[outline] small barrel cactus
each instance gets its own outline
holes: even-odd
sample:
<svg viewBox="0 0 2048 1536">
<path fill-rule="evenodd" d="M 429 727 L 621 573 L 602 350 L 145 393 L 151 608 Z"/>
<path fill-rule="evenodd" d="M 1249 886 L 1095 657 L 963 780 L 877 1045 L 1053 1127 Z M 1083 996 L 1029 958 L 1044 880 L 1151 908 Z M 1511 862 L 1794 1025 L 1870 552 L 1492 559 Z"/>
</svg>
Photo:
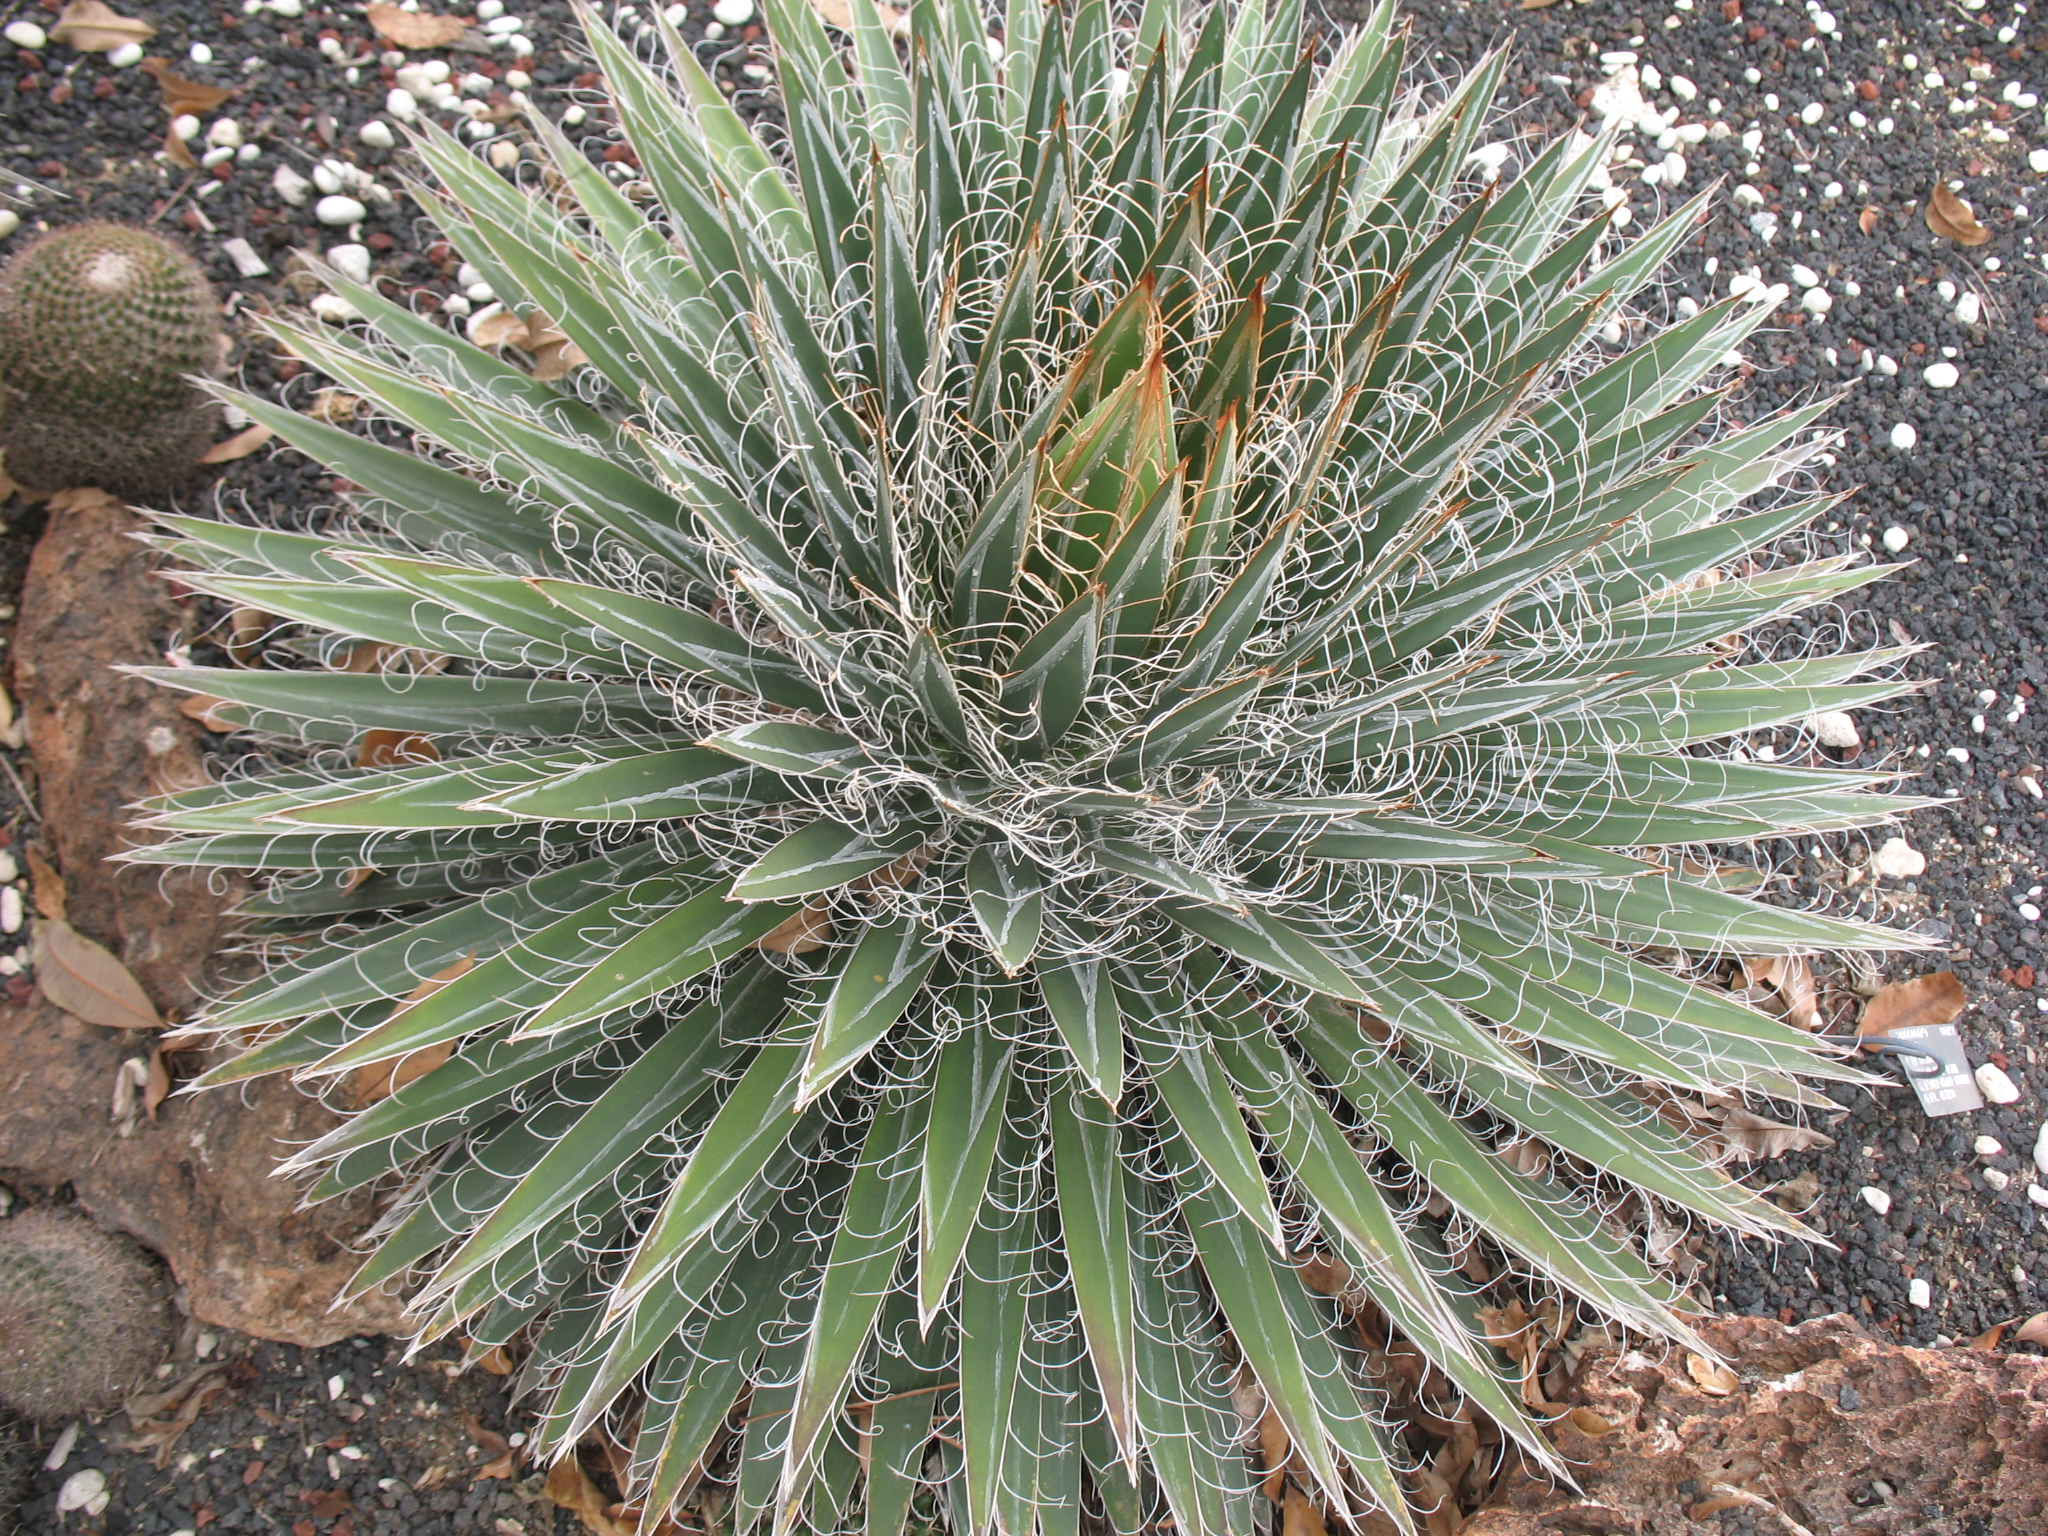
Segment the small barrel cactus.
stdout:
<svg viewBox="0 0 2048 1536">
<path fill-rule="evenodd" d="M 10 478 L 45 490 L 90 484 L 135 499 L 166 493 L 191 476 L 213 435 L 219 411 L 191 379 L 219 374 L 225 340 L 212 287 L 191 258 L 158 235 L 117 224 L 90 223 L 52 233 L 25 247 L 0 275 L 0 378 L 6 385 L 0 406 L 0 440 Z"/>
<path fill-rule="evenodd" d="M 172 1343 L 172 1318 L 162 1269 L 134 1243 L 106 1232 L 81 1215 L 43 1206 L 0 1224 L 0 1405 L 45 1424 L 116 1408 L 167 1355 Z"/>
</svg>

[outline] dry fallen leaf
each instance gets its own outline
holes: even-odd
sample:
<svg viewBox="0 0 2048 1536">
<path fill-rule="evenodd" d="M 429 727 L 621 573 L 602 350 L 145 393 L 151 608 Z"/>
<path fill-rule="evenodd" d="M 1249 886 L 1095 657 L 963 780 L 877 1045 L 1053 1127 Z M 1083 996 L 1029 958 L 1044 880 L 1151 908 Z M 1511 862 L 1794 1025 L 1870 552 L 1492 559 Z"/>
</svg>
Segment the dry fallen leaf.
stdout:
<svg viewBox="0 0 2048 1536">
<path fill-rule="evenodd" d="M 216 464 L 230 462 L 245 457 L 274 435 L 273 428 L 259 423 L 247 427 L 209 448 L 200 458 L 202 464 Z"/>
<path fill-rule="evenodd" d="M 171 71 L 167 59 L 151 58 L 142 61 L 140 68 L 155 78 L 159 86 L 164 106 L 173 119 L 183 115 L 201 116 L 211 112 L 229 99 L 233 91 L 180 77 Z"/>
<path fill-rule="evenodd" d="M 37 924 L 32 953 L 38 987 L 52 1004 L 84 1021 L 109 1028 L 161 1029 L 164 1021 L 133 975 L 106 948 L 76 932 L 66 921 L 45 919 Z"/>
<path fill-rule="evenodd" d="M 1797 1151 L 1828 1148 L 1834 1144 L 1832 1139 L 1809 1128 L 1781 1123 L 1739 1108 L 1730 1108 L 1723 1112 L 1720 1127 L 1714 1138 L 1730 1153 L 1741 1161 L 1766 1160 Z"/>
<path fill-rule="evenodd" d="M 1556 4 L 1558 0 L 1518 0 L 1517 10 L 1530 11 L 1544 9 Z"/>
<path fill-rule="evenodd" d="M 2012 1337 L 2014 1342 L 2019 1342 L 2048 1345 L 2048 1312 L 2036 1313 L 2018 1326 Z"/>
<path fill-rule="evenodd" d="M 1290 1483 L 1287 1487 L 1281 1536 L 1326 1536 L 1326 1527 L 1320 1512 L 1299 1488 Z"/>
<path fill-rule="evenodd" d="M 577 1515 L 586 1529 L 595 1536 L 633 1536 L 632 1527 L 610 1518 L 606 1500 L 573 1454 L 551 1467 L 544 1489 L 546 1497 L 554 1504 Z"/>
<path fill-rule="evenodd" d="M 150 1120 L 156 1120 L 158 1108 L 170 1093 L 171 1080 L 160 1042 L 148 1061 L 141 1100 L 142 1108 Z"/>
<path fill-rule="evenodd" d="M 1969 204 L 1952 191 L 1944 182 L 1936 182 L 1924 216 L 1931 232 L 1970 247 L 1982 245 L 1990 239 L 1990 232 L 1977 218 Z"/>
<path fill-rule="evenodd" d="M 172 1449 L 184 1432 L 219 1394 L 228 1388 L 228 1368 L 223 1362 L 198 1368 L 162 1391 L 130 1397 L 124 1408 L 133 1434 L 126 1444 L 126 1449 L 154 1451 L 158 1469 L 168 1466 Z"/>
<path fill-rule="evenodd" d="M 503 1344 L 496 1345 L 476 1358 L 475 1364 L 487 1373 L 499 1376 L 509 1376 L 516 1368 L 516 1363 Z"/>
<path fill-rule="evenodd" d="M 1687 1370 L 1703 1392 L 1715 1396 L 1729 1396 L 1739 1388 L 1739 1379 L 1730 1368 L 1698 1354 L 1687 1354 Z"/>
<path fill-rule="evenodd" d="M 354 1107 L 361 1110 L 387 1097 L 447 1061 L 454 1051 L 454 1041 L 449 1040 L 417 1050 L 399 1059 L 366 1064 L 356 1070 L 353 1082 Z M 460 959 L 423 980 L 394 1007 L 384 1024 L 395 1023 L 414 1007 L 475 967 L 476 959 L 474 950 Z"/>
<path fill-rule="evenodd" d="M 528 323 L 510 310 L 501 310 L 481 317 L 468 327 L 467 336 L 476 346 L 493 349 L 524 338 Z"/>
<path fill-rule="evenodd" d="M 39 844 L 31 843 L 26 850 L 26 861 L 31 880 L 33 905 L 42 918 L 59 921 L 66 921 L 68 892 L 63 878 L 51 863 Z"/>
<path fill-rule="evenodd" d="M 357 754 L 357 766 L 362 768 L 399 767 L 439 761 L 440 756 L 430 737 L 423 734 L 384 729 L 374 729 L 365 733 Z"/>
<path fill-rule="evenodd" d="M 1750 985 L 1771 987 L 1786 1006 L 1786 1019 L 1796 1027 L 1816 1032 L 1821 1026 L 1816 987 L 1809 958 L 1802 956 L 1778 956 L 1763 960 L 1746 960 L 1742 962 Z"/>
<path fill-rule="evenodd" d="M 515 1480 L 518 1456 L 517 1449 L 502 1435 L 488 1428 L 473 1414 L 465 1414 L 464 1421 L 471 1440 L 489 1460 L 472 1476 L 472 1482 L 492 1478 Z"/>
<path fill-rule="evenodd" d="M 826 905 L 814 903 L 783 922 L 757 942 L 757 947 L 768 952 L 797 955 L 813 952 L 829 941 L 833 932 Z"/>
<path fill-rule="evenodd" d="M 147 22 L 122 16 L 100 0 L 71 0 L 49 31 L 50 39 L 81 52 L 108 52 L 132 42 L 142 43 L 154 36 L 157 29 Z"/>
<path fill-rule="evenodd" d="M 216 734 L 227 734 L 239 728 L 240 721 L 237 716 L 219 712 L 233 708 L 227 701 L 217 697 L 201 694 L 190 694 L 182 697 L 175 706 L 180 713 L 199 722 L 203 729 Z"/>
<path fill-rule="evenodd" d="M 397 6 L 374 0 L 367 8 L 367 16 L 374 29 L 384 38 L 400 49 L 430 49 L 444 47 L 458 40 L 476 23 L 473 16 L 463 17 L 404 11 Z"/>
<path fill-rule="evenodd" d="M 1863 208 L 1859 214 L 1858 221 L 1859 228 L 1863 234 L 1868 235 L 1874 232 L 1879 221 L 1880 211 L 1876 205 L 1870 205 Z"/>
<path fill-rule="evenodd" d="M 1858 1036 L 1882 1035 L 1907 1027 L 1938 1026 L 1955 1020 L 1967 1005 L 1967 995 L 1958 977 L 1952 972 L 1943 971 L 1882 987 L 1866 1006 L 1856 1027 Z"/>
<path fill-rule="evenodd" d="M 2009 1323 L 2001 1323 L 1966 1341 L 1966 1347 L 1977 1351 L 1989 1351 L 1997 1348 L 2008 1328 L 2013 1326 Z"/>
<path fill-rule="evenodd" d="M 237 607 L 231 610 L 228 621 L 227 648 L 231 659 L 236 665 L 246 668 L 256 666 L 258 651 L 264 636 L 276 625 L 272 616 L 255 608 Z"/>
<path fill-rule="evenodd" d="M 814 10 L 825 24 L 850 34 L 854 29 L 854 17 L 849 0 L 812 0 Z M 903 13 L 887 5 L 875 3 L 874 9 L 886 28 L 894 32 L 900 24 Z"/>
<path fill-rule="evenodd" d="M 1566 1416 L 1576 1430 L 1588 1438 L 1599 1439 L 1614 1431 L 1615 1426 L 1601 1415 L 1586 1407 L 1572 1407 Z"/>
<path fill-rule="evenodd" d="M 182 169 L 191 170 L 198 170 L 198 162 L 185 142 L 178 134 L 174 126 L 166 129 L 163 144 L 163 151 L 171 163 Z"/>
</svg>

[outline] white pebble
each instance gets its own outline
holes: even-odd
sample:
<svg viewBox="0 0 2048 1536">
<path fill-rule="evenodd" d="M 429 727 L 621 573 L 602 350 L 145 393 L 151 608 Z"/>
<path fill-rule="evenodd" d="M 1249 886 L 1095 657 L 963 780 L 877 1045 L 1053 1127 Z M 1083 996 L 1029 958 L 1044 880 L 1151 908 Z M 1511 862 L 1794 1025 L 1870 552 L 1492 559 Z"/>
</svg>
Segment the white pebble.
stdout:
<svg viewBox="0 0 2048 1536">
<path fill-rule="evenodd" d="M 336 227 L 349 225 L 361 221 L 367 214 L 366 206 L 356 198 L 340 195 L 330 195 L 321 198 L 315 206 L 315 216 L 321 223 Z"/>
<path fill-rule="evenodd" d="M 270 271 L 268 262 L 242 237 L 233 237 L 222 242 L 222 249 L 229 257 L 242 277 L 251 278 L 263 275 Z"/>
<path fill-rule="evenodd" d="M 217 119 L 208 129 L 206 136 L 207 143 L 213 147 L 239 148 L 243 142 L 243 134 L 238 122 L 232 118 Z"/>
<path fill-rule="evenodd" d="M 199 135 L 201 127 L 198 117 L 189 114 L 182 114 L 172 119 L 171 129 L 181 141 L 189 143 Z"/>
<path fill-rule="evenodd" d="M 1809 727 L 1823 746 L 1839 750 L 1849 750 L 1860 746 L 1860 738 L 1853 716 L 1844 711 L 1828 711 L 1813 716 L 1809 722 Z"/>
<path fill-rule="evenodd" d="M 1892 1197 L 1884 1189 L 1867 1185 L 1858 1190 L 1859 1198 L 1874 1211 L 1881 1216 L 1887 1215 L 1892 1205 Z"/>
<path fill-rule="evenodd" d="M 2028 1198 L 2034 1204 L 2041 1207 L 2048 1207 L 2048 1190 L 2037 1184 L 2030 1183 L 2028 1187 Z"/>
<path fill-rule="evenodd" d="M 1945 389 L 1953 387 L 1959 382 L 1960 376 L 1959 370 L 1954 364 L 1947 362 L 1938 362 L 1925 369 L 1923 376 L 1928 386 L 1935 389 Z"/>
<path fill-rule="evenodd" d="M 1964 293 L 1957 302 L 1954 311 L 1954 317 L 1961 325 L 1975 326 L 1981 318 L 1981 299 L 1977 293 Z"/>
<path fill-rule="evenodd" d="M 1802 122 L 1810 126 L 1818 124 L 1825 114 L 1825 105 L 1819 102 L 1813 102 L 1806 105 L 1799 114 Z"/>
<path fill-rule="evenodd" d="M 1923 1278 L 1917 1276 L 1909 1281 L 1909 1301 L 1914 1307 L 1924 1309 L 1932 1305 L 1932 1291 L 1929 1282 Z"/>
<path fill-rule="evenodd" d="M 329 1401 L 335 1401 L 342 1397 L 346 1388 L 346 1379 L 338 1374 L 329 1378 L 326 1384 Z"/>
<path fill-rule="evenodd" d="M 479 329 L 485 321 L 504 310 L 502 303 L 490 303 L 475 311 L 468 319 L 466 330 L 471 340 L 475 340 Z"/>
<path fill-rule="evenodd" d="M 324 293 L 313 296 L 308 307 L 317 319 L 330 324 L 345 324 L 360 318 L 360 312 L 345 299 L 335 294 Z"/>
<path fill-rule="evenodd" d="M 1995 1191 L 2002 1192 L 2009 1187 L 2013 1175 L 1996 1167 L 1987 1167 L 1980 1170 L 1983 1180 Z"/>
<path fill-rule="evenodd" d="M 396 139 L 393 129 L 381 119 L 371 119 L 359 128 L 358 135 L 362 142 L 376 148 L 390 148 L 395 145 Z"/>
<path fill-rule="evenodd" d="M 12 235 L 20 226 L 20 216 L 11 209 L 0 209 L 0 239 L 4 239 Z"/>
<path fill-rule="evenodd" d="M 1822 280 L 1822 275 L 1813 269 L 1802 264 L 1794 264 L 1790 270 L 1791 281 L 1797 286 L 1803 289 L 1818 286 Z"/>
<path fill-rule="evenodd" d="M 1814 287 L 1806 290 L 1801 299 L 1802 308 L 1808 312 L 1817 316 L 1825 315 L 1832 307 L 1833 299 L 1823 288 Z"/>
<path fill-rule="evenodd" d="M 105 56 L 108 64 L 115 68 L 129 68 L 140 62 L 145 55 L 145 51 L 140 43 L 131 41 L 112 50 Z"/>
<path fill-rule="evenodd" d="M 2019 904 L 2018 911 L 2023 921 L 2030 923 L 2038 923 L 2042 915 L 2041 908 L 2031 902 L 2023 902 Z"/>
<path fill-rule="evenodd" d="M 472 308 L 471 302 L 459 294 L 450 296 L 441 302 L 441 311 L 448 315 L 459 317 L 470 315 Z"/>
<path fill-rule="evenodd" d="M 755 14 L 754 0 L 717 0 L 712 9 L 715 20 L 728 27 L 743 26 L 752 20 Z"/>
<path fill-rule="evenodd" d="M 481 0 L 474 10 L 479 20 L 488 21 L 503 15 L 505 9 L 504 0 Z"/>
<path fill-rule="evenodd" d="M 56 1510 L 60 1515 L 82 1510 L 89 1518 L 97 1518 L 109 1505 L 111 1496 L 105 1472 L 97 1468 L 87 1468 L 73 1474 L 60 1487 L 56 1502 Z"/>
<path fill-rule="evenodd" d="M 1980 1091 L 1986 1100 L 1995 1104 L 2011 1104 L 2020 1098 L 2020 1091 L 2006 1072 L 1995 1064 L 1986 1062 L 1974 1068 L 1974 1076 Z"/>
<path fill-rule="evenodd" d="M 1891 878 L 1915 878 L 1925 873 L 1927 862 L 1924 854 L 1912 848 L 1903 838 L 1893 837 L 1886 840 L 1871 857 L 1871 866 L 1878 875 Z"/>
<path fill-rule="evenodd" d="M 355 243 L 346 243 L 329 248 L 326 254 L 329 262 L 345 276 L 359 284 L 368 284 L 371 271 L 371 254 L 366 246 Z"/>
<path fill-rule="evenodd" d="M 518 31 L 523 27 L 523 19 L 517 16 L 501 15 L 486 22 L 483 30 L 490 36 L 502 38 Z"/>
<path fill-rule="evenodd" d="M 1899 450 L 1910 450 L 1917 446 L 1918 440 L 1917 430 L 1911 423 L 1899 422 L 1893 427 L 1890 437 L 1892 445 Z M 1888 533 L 1887 538 L 1887 548 L 1891 547 Z"/>
<path fill-rule="evenodd" d="M 1971 755 L 1968 749 L 1963 747 L 1949 747 L 1944 754 L 1953 761 L 1959 764 L 1968 764 L 1971 760 Z M 1966 563 L 1966 557 L 1958 555 L 1958 563 Z"/>
<path fill-rule="evenodd" d="M 39 52 L 46 46 L 48 39 L 44 29 L 32 21 L 18 20 L 7 25 L 4 31 L 6 40 L 18 48 Z"/>
<path fill-rule="evenodd" d="M 207 150 L 199 159 L 200 166 L 209 169 L 214 166 L 235 159 L 237 151 L 233 148 L 221 147 Z"/>
<path fill-rule="evenodd" d="M 300 0 L 267 0 L 266 7 L 272 14 L 287 18 L 295 18 L 303 14 L 304 7 Z"/>
<path fill-rule="evenodd" d="M 2029 170 L 2038 175 L 2048 175 L 2048 149 L 2037 149 L 2029 152 L 2028 159 Z"/>
<path fill-rule="evenodd" d="M 1908 545 L 1910 536 L 1905 528 L 1894 525 L 1886 530 L 1882 537 L 1882 544 L 1889 553 L 1901 553 Z"/>
<path fill-rule="evenodd" d="M 213 62 L 213 53 L 210 47 L 203 43 L 193 43 L 188 50 L 188 57 L 192 63 L 204 65 Z"/>
<path fill-rule="evenodd" d="M 392 116 L 402 121 L 408 121 L 417 115 L 417 99 L 412 92 L 400 86 L 394 86 L 386 94 L 385 109 Z"/>
<path fill-rule="evenodd" d="M 2001 1143 L 1989 1135 L 1980 1135 L 1974 1139 L 1973 1150 L 1978 1156 L 1991 1157 L 2002 1155 L 2004 1149 Z"/>
<path fill-rule="evenodd" d="M 2048 1175 L 2048 1123 L 2044 1123 L 2038 1136 L 2033 1152 L 2033 1159 L 2036 1167 L 2042 1171 L 2044 1175 Z"/>
<path fill-rule="evenodd" d="M 1668 79 L 1668 86 L 1673 95 L 1683 102 L 1690 102 L 1697 98 L 1698 88 L 1695 83 L 1685 76 L 1673 75 Z"/>
<path fill-rule="evenodd" d="M 271 184 L 274 192 L 287 203 L 293 206 L 303 206 L 313 189 L 313 184 L 289 165 L 280 164 L 274 173 Z"/>
<path fill-rule="evenodd" d="M 25 919 L 21 892 L 19 886 L 11 885 L 0 889 L 0 933 L 11 934 L 19 932 Z"/>
<path fill-rule="evenodd" d="M 1899 365 L 1895 359 L 1888 355 L 1880 355 L 1876 366 L 1880 374 L 1889 377 L 1896 376 L 1900 370 Z"/>
<path fill-rule="evenodd" d="M 571 105 L 563 114 L 561 120 L 563 126 L 572 128 L 580 126 L 586 121 L 587 115 L 585 109 L 579 105 Z"/>
</svg>

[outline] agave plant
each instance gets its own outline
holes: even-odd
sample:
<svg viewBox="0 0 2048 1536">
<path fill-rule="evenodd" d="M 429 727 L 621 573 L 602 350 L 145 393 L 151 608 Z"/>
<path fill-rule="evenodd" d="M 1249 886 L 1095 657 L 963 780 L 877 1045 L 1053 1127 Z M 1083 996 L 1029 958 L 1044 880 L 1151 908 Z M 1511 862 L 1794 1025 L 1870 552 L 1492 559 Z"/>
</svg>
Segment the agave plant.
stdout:
<svg viewBox="0 0 2048 1536">
<path fill-rule="evenodd" d="M 1862 1081 L 1842 1058 L 1686 969 L 1685 958 L 1895 946 L 1897 935 L 1744 895 L 1726 848 L 1895 815 L 1876 771 L 1758 763 L 1709 742 L 1895 694 L 1895 652 L 1763 660 L 1727 640 L 1880 575 L 1850 556 L 1730 567 L 1831 505 L 1787 495 L 1733 517 L 1812 458 L 1821 403 L 1717 433 L 1719 394 L 1701 386 L 1765 313 L 1725 303 L 1650 335 L 1626 307 L 1704 214 L 1698 198 L 1625 245 L 1589 185 L 1613 140 L 1565 137 L 1490 183 L 1480 145 L 1499 57 L 1435 100 L 1408 86 L 1391 4 L 1333 49 L 1306 40 L 1300 0 L 1125 15 L 1101 0 L 1016 0 L 999 25 L 971 0 L 914 0 L 902 38 L 858 2 L 842 36 L 798 0 L 769 0 L 786 130 L 749 126 L 665 23 L 587 33 L 638 170 L 622 184 L 542 121 L 543 179 L 524 188 L 429 129 L 417 197 L 517 314 L 558 327 L 588 363 L 554 383 L 335 273 L 363 328 L 287 330 L 292 347 L 381 413 L 368 437 L 244 396 L 241 408 L 343 476 L 354 508 L 321 536 L 165 517 L 193 585 L 283 625 L 267 666 L 156 672 L 271 743 L 267 771 L 153 801 L 141 861 L 280 872 L 250 907 L 269 966 L 202 1021 L 245 1049 L 204 1084 L 287 1070 L 356 1108 L 290 1166 L 319 1173 L 313 1199 L 387 1180 L 397 1192 L 357 1288 L 409 1278 L 422 1337 L 527 1343 L 550 1455 L 600 1426 L 632 1445 L 632 1499 L 731 1529 L 1117 1531 L 1247 1532 L 1258 1517 L 1243 1411 L 1281 1427 L 1304 1496 L 1413 1527 L 1372 1351 L 1402 1337 L 1540 1463 L 1557 1462 L 1453 1257 L 1476 1243 L 1627 1328 L 1692 1344 L 1686 1301 L 1610 1218 L 1625 1193 L 1764 1239 L 1801 1231 L 1656 1113 L 1694 1091 L 1825 1103 L 1806 1080 Z"/>
</svg>

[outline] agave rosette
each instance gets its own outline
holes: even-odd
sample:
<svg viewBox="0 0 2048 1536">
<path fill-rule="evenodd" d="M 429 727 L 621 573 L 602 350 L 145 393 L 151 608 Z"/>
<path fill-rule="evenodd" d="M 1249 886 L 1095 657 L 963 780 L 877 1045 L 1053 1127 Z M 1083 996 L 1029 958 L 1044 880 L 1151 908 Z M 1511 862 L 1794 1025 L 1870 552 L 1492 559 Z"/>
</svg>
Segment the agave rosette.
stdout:
<svg viewBox="0 0 2048 1536">
<path fill-rule="evenodd" d="M 295 1158 L 319 1197 L 402 1180 L 359 1288 L 410 1276 L 424 1336 L 528 1342 L 553 1454 L 601 1423 L 632 1439 L 636 1503 L 890 1536 L 910 1521 L 983 1529 L 1249 1530 L 1257 1514 L 1238 1406 L 1263 1402 L 1325 1507 L 1411 1518 L 1362 1339 L 1404 1336 L 1538 1460 L 1555 1459 L 1448 1256 L 1476 1237 L 1611 1319 L 1686 1341 L 1685 1300 L 1602 1215 L 1600 1192 L 1627 1191 L 1764 1238 L 1801 1230 L 1652 1112 L 1657 1094 L 1717 1090 L 1800 1102 L 1860 1075 L 1803 1033 L 1671 968 L 1667 957 L 1895 947 L 1894 933 L 1754 901 L 1690 848 L 1873 823 L 1906 807 L 1874 771 L 1747 762 L 1703 744 L 1895 694 L 1896 652 L 1746 660 L 1727 637 L 1848 593 L 1884 568 L 1834 556 L 1706 581 L 1830 504 L 1776 493 L 1814 453 L 1819 404 L 1720 433 L 1708 377 L 1765 312 L 1728 303 L 1622 346 L 1616 321 L 1704 213 L 1698 198 L 1624 245 L 1588 188 L 1612 141 L 1564 138 L 1491 187 L 1472 168 L 1500 58 L 1434 99 L 1408 88 L 1391 5 L 1331 50 L 1307 45 L 1299 0 L 1214 8 L 1196 23 L 1017 0 L 1000 25 L 966 0 L 916 0 L 902 40 L 859 3 L 842 37 L 801 4 L 770 0 L 787 132 L 758 137 L 664 24 L 588 35 L 641 174 L 625 189 L 543 121 L 544 182 L 522 189 L 441 132 L 420 135 L 421 202 L 518 315 L 542 312 L 589 362 L 552 383 L 335 273 L 364 328 L 291 330 L 290 345 L 391 424 L 365 437 L 247 396 L 241 407 L 347 479 L 356 512 L 323 537 L 166 517 L 194 586 L 281 620 L 301 664 L 157 672 L 231 722 L 313 747 L 294 767 L 157 799 L 143 861 L 281 872 L 258 899 L 273 963 L 204 1021 L 248 1050 L 206 1076 L 400 1085 Z M 432 740 L 414 760 L 353 767 L 370 732 Z M 1517 1172 L 1499 1149 L 1519 1137 L 1554 1149 L 1548 1172 Z"/>
</svg>

